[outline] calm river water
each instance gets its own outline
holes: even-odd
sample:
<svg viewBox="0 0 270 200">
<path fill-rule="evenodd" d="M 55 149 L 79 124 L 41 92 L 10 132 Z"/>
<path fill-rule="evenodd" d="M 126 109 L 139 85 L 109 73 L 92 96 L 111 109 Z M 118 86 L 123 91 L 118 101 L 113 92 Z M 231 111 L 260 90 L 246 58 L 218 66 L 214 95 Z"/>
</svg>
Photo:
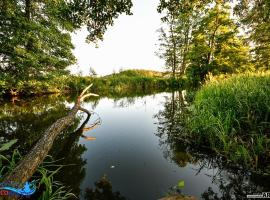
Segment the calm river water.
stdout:
<svg viewBox="0 0 270 200">
<path fill-rule="evenodd" d="M 56 141 L 50 155 L 61 164 L 66 165 L 55 178 L 71 188 L 80 199 L 113 199 L 150 200 L 158 199 L 170 193 L 178 193 L 195 196 L 199 199 L 245 199 L 246 195 L 264 191 L 270 191 L 270 177 L 257 176 L 240 170 L 231 169 L 222 165 L 220 158 L 201 152 L 177 139 L 182 134 L 181 120 L 184 103 L 179 92 L 172 92 L 138 97 L 106 98 L 94 99 L 83 104 L 84 108 L 94 112 L 84 128 L 89 127 L 100 118 L 102 123 L 92 130 L 83 129 L 77 130 L 86 119 L 86 113 L 80 113 L 74 123 Z M 73 98 L 51 96 L 5 103 L 1 105 L 0 137 L 2 141 L 18 138 L 20 142 L 16 145 L 22 153 L 26 153 L 33 145 L 47 127 L 57 119 L 65 114 L 72 105 Z M 184 187 L 178 187 L 179 181 L 184 183 Z M 90 139 L 86 137 L 95 137 L 96 140 Z"/>
</svg>

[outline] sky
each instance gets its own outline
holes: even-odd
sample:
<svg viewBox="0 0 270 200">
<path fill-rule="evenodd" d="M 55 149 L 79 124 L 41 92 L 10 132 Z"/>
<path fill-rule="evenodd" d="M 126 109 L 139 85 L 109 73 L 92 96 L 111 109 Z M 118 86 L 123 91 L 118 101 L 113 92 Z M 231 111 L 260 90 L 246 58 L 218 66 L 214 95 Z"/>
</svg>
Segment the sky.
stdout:
<svg viewBox="0 0 270 200">
<path fill-rule="evenodd" d="M 86 27 L 72 35 L 72 40 L 75 47 L 73 52 L 77 59 L 77 64 L 70 68 L 72 73 L 78 73 L 80 72 L 84 75 L 88 75 L 91 66 L 96 71 L 98 75 L 105 75 L 117 72 L 121 69 L 145 69 L 161 71 L 163 70 L 164 63 L 155 53 L 158 49 L 157 42 L 158 44 L 158 36 L 157 29 L 161 28 L 160 14 L 157 13 L 157 6 L 160 0 L 132 0 L 133 5 L 132 9 L 133 15 L 129 16 L 125 15 L 120 15 L 115 21 L 114 25 L 107 30 L 104 36 L 104 40 L 99 43 L 99 48 L 96 48 L 94 44 L 86 44 L 85 39 L 87 34 Z"/>
</svg>

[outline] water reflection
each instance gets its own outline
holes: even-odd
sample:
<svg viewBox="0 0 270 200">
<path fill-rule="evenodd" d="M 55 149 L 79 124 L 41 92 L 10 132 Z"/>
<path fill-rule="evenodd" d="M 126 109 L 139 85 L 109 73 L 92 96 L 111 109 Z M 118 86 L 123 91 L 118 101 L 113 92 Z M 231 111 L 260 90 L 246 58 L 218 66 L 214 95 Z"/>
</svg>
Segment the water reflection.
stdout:
<svg viewBox="0 0 270 200">
<path fill-rule="evenodd" d="M 126 198 L 121 195 L 119 191 L 113 192 L 112 184 L 111 183 L 108 178 L 109 177 L 103 176 L 99 181 L 95 182 L 95 187 L 93 188 L 86 188 L 84 195 L 84 199 L 87 200 L 126 200 Z"/>
<path fill-rule="evenodd" d="M 20 151 L 23 154 L 29 150 L 41 136 L 41 135 L 53 122 L 67 114 L 69 108 L 65 105 L 71 100 L 68 98 L 53 96 L 49 96 L 47 97 L 35 98 L 31 99 L 16 101 L 15 103 L 9 102 L 5 102 L 0 105 L 0 136 L 3 142 L 16 138 L 20 141 L 16 146 Z M 78 118 L 65 132 L 70 132 L 76 128 L 79 122 Z"/>
<path fill-rule="evenodd" d="M 157 130 L 156 134 L 160 139 L 160 145 L 163 149 L 164 157 L 169 158 L 176 161 L 182 167 L 186 166 L 187 162 L 191 162 L 191 156 L 187 153 L 183 147 L 178 145 L 180 141 L 179 140 L 179 135 L 184 133 L 183 129 L 184 129 L 182 122 L 183 121 L 185 105 L 184 100 L 180 91 L 173 91 L 170 96 L 166 96 L 163 101 L 162 109 L 156 114 L 154 116 L 158 121 L 157 126 Z"/>
<path fill-rule="evenodd" d="M 97 130 L 86 129 L 93 123 L 93 118 L 88 116 L 84 113 L 78 115 L 69 128 L 61 133 L 55 142 L 50 153 L 55 160 L 61 159 L 61 164 L 66 165 L 54 179 L 70 187 L 73 193 L 83 199 L 156 199 L 166 196 L 172 186 L 176 185 L 180 178 L 186 181 L 185 188 L 180 193 L 191 195 L 204 199 L 244 199 L 245 195 L 263 191 L 270 191 L 270 179 L 266 176 L 260 176 L 227 166 L 221 158 L 190 145 L 188 141 L 180 139 L 185 132 L 182 122 L 185 117 L 185 103 L 182 97 L 182 92 L 177 91 L 153 95 L 136 97 L 132 96 L 95 99 L 84 103 L 83 107 L 90 110 L 94 109 L 102 117 L 103 123 Z M 65 116 L 73 104 L 74 97 L 47 96 L 43 97 L 2 103 L 0 111 L 0 133 L 1 141 L 7 141 L 11 139 L 20 139 L 17 148 L 24 154 L 34 145 L 46 128 L 59 118 Z M 96 141 L 87 141 L 87 137 L 97 136 Z M 118 189 L 122 194 L 113 191 Z M 109 175 L 100 179 L 105 174 Z"/>
<path fill-rule="evenodd" d="M 75 132 L 68 134 L 61 134 L 59 138 L 56 140 L 50 153 L 54 159 L 61 159 L 61 164 L 65 166 L 61 169 L 61 173 L 55 175 L 56 180 L 58 180 L 63 183 L 63 184 L 72 188 L 72 192 L 77 196 L 81 193 L 80 184 L 86 174 L 85 170 L 86 160 L 81 157 L 83 153 L 87 150 L 85 146 L 78 143 L 79 139 L 83 133 L 83 129 L 89 120 L 91 116 L 87 114 L 87 118 Z"/>
<path fill-rule="evenodd" d="M 138 98 L 132 97 L 125 97 L 127 98 L 115 99 L 114 100 L 114 106 L 120 108 L 130 107 L 130 106 L 134 105 L 137 99 Z"/>
<path fill-rule="evenodd" d="M 183 140 L 181 136 L 186 133 L 181 122 L 184 117 L 186 117 L 185 112 L 186 107 L 182 96 L 182 92 L 173 92 L 169 97 L 167 97 L 163 103 L 163 109 L 158 112 L 154 117 L 158 120 L 157 127 L 157 131 L 156 135 L 160 138 L 160 145 L 162 146 L 164 157 L 176 163 L 180 167 L 185 167 L 189 164 L 196 164 L 197 167 L 193 170 L 196 175 L 205 172 L 201 172 L 206 169 L 217 169 L 215 173 L 211 175 L 212 181 L 219 189 L 215 192 L 211 186 L 201 194 L 201 198 L 207 200 L 216 200 L 239 199 L 246 199 L 246 195 L 249 194 L 259 193 L 265 191 L 270 191 L 270 177 L 261 175 L 254 174 L 238 168 L 234 168 L 226 164 L 223 159 L 208 152 L 201 150 L 194 146 L 190 145 L 189 141 Z"/>
<path fill-rule="evenodd" d="M 16 147 L 22 155 L 26 154 L 39 139 L 47 128 L 58 119 L 66 115 L 73 104 L 74 99 L 69 97 L 64 97 L 52 95 L 50 96 L 28 99 L 27 100 L 21 99 L 14 102 L 6 102 L 2 103 L 0 111 L 0 134 L 2 141 L 6 141 L 17 138 L 19 142 L 11 149 L 4 154 L 9 155 Z M 83 179 L 85 175 L 85 171 L 84 167 L 87 161 L 80 156 L 87 150 L 83 145 L 77 144 L 81 134 L 80 130 L 75 131 L 80 123 L 82 117 L 78 115 L 70 126 L 58 136 L 49 154 L 53 156 L 53 160 L 61 160 L 56 164 L 67 165 L 61 169 L 61 174 L 56 174 L 55 179 L 58 180 L 72 188 L 74 193 L 78 195 L 80 194 L 80 183 Z M 54 166 L 51 170 L 55 170 Z"/>
</svg>

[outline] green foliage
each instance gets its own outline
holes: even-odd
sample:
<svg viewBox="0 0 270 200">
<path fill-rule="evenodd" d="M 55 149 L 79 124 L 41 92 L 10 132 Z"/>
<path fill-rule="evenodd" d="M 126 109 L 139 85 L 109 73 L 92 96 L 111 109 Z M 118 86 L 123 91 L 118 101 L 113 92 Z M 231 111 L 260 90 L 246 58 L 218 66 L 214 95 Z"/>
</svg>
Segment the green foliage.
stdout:
<svg viewBox="0 0 270 200">
<path fill-rule="evenodd" d="M 84 195 L 84 199 L 87 200 L 92 200 L 96 199 L 96 200 L 100 199 L 101 200 L 126 200 L 126 198 L 120 194 L 121 193 L 117 191 L 115 192 L 114 193 L 112 185 L 109 179 L 105 176 L 103 176 L 99 181 L 95 182 L 95 187 L 90 188 L 86 188 Z"/>
<path fill-rule="evenodd" d="M 182 85 L 181 81 L 179 81 L 167 78 L 144 76 L 137 75 L 137 72 L 128 71 L 112 76 L 110 76 L 98 79 L 93 79 L 93 82 L 96 87 L 92 89 L 100 94 L 116 93 L 117 94 L 125 92 L 130 93 L 131 91 L 134 92 L 139 92 L 154 91 L 152 90 L 159 91 L 163 91 L 174 87 L 177 88 L 182 86 Z"/>
<path fill-rule="evenodd" d="M 19 140 L 16 139 L 12 139 L 14 140 L 10 140 L 9 142 L 2 144 L 0 148 L 0 152 L 3 151 L 10 149 L 10 147 L 11 147 Z"/>
<path fill-rule="evenodd" d="M 58 182 L 53 180 L 53 178 L 57 172 L 58 174 L 60 170 L 63 166 L 61 166 L 55 165 L 53 161 L 49 161 L 51 162 L 46 162 L 46 165 L 43 165 L 38 168 L 35 177 L 39 178 L 37 188 L 45 188 L 43 189 L 41 195 L 36 199 L 43 200 L 56 200 L 69 199 L 72 197 L 77 197 L 69 190 L 67 190 L 65 186 Z M 0 179 L 10 172 L 15 168 L 18 161 L 22 159 L 22 157 L 17 149 L 15 149 L 12 154 L 11 156 L 7 155 L 8 156 L 0 155 Z M 47 168 L 51 167 L 52 166 L 58 166 L 57 169 L 52 171 Z"/>
<path fill-rule="evenodd" d="M 117 17 L 121 13 L 131 14 L 130 11 L 132 4 L 130 0 L 125 0 L 91 1 L 85 0 L 81 1 L 75 0 L 69 1 L 61 0 L 53 1 L 47 0 L 43 1 L 25 0 L 1 0 L 0 5 L 0 73 L 11 85 L 15 84 L 17 80 L 25 80 L 42 77 L 47 74 L 55 72 L 62 74 L 67 74 L 66 67 L 75 63 L 76 59 L 72 53 L 73 46 L 70 33 L 86 25 L 89 33 L 87 37 L 87 42 L 96 41 L 102 38 L 108 26 L 113 24 L 113 19 Z"/>
<path fill-rule="evenodd" d="M 237 26 L 230 17 L 230 7 L 226 4 L 222 4 L 217 2 L 213 8 L 207 9 L 205 10 L 205 14 L 198 23 L 198 27 L 193 33 L 193 37 L 191 46 L 189 54 L 190 64 L 187 71 L 187 75 L 193 82 L 204 81 L 206 74 L 210 72 L 215 75 L 222 73 L 231 73 L 242 72 L 251 68 L 249 62 L 250 61 L 249 54 L 249 50 L 248 46 L 245 46 L 241 37 L 237 36 L 238 32 Z"/>
<path fill-rule="evenodd" d="M 270 4 L 269 0 L 251 0 L 247 1 L 245 0 L 236 1 L 238 2 L 234 9 L 235 12 L 240 18 L 241 23 L 249 40 L 251 44 L 253 56 L 253 62 L 258 69 L 270 69 L 270 59 L 269 61 L 270 53 Z"/>
<path fill-rule="evenodd" d="M 118 76 L 118 77 L 120 76 L 137 77 L 157 77 L 161 78 L 165 76 L 165 73 L 156 71 L 146 70 L 131 69 L 129 70 L 124 70 L 116 74 L 110 75 L 105 77 Z"/>
<path fill-rule="evenodd" d="M 123 93 L 133 91 L 141 92 L 152 91 L 164 91 L 164 90 L 182 87 L 184 83 L 183 79 L 175 80 L 169 78 L 165 78 L 165 73 L 146 70 L 127 70 L 119 73 L 98 78 L 99 77 L 83 77 L 71 75 L 60 75 L 58 74 L 54 75 L 52 74 L 45 76 L 41 79 L 32 79 L 23 81 L 19 81 L 13 86 L 8 83 L 8 81 L 0 81 L 0 93 L 3 95 L 9 95 L 10 90 L 16 91 L 18 95 L 26 96 L 52 93 L 79 92 L 87 86 L 92 83 L 94 84 L 93 88 L 93 92 L 100 94 Z"/>
<path fill-rule="evenodd" d="M 215 75 L 230 73 L 240 73 L 247 70 L 254 71 L 254 66 L 251 59 L 255 56 L 250 51 L 251 44 L 248 45 L 245 39 L 246 34 L 241 36 L 239 32 L 239 25 L 241 20 L 231 16 L 232 10 L 228 1 L 212 0 L 199 1 L 197 0 L 188 1 L 184 0 L 161 0 L 158 9 L 159 12 L 165 15 L 162 19 L 166 28 L 161 28 L 159 56 L 165 60 L 166 66 L 174 74 L 176 71 L 181 77 L 185 74 L 188 79 L 189 84 L 196 87 L 205 81 L 206 76 L 209 72 Z M 268 30 L 266 26 L 262 29 L 266 31 Z"/>
<path fill-rule="evenodd" d="M 16 164 L 21 158 L 22 157 L 18 150 L 16 149 L 15 149 L 12 154 L 13 155 L 9 155 L 5 156 L 0 154 L 0 181 L 3 176 L 4 178 L 4 175 L 10 172 L 15 168 Z"/>
<path fill-rule="evenodd" d="M 187 119 L 186 123 L 193 141 L 199 145 L 208 146 L 213 150 L 222 155 L 234 163 L 241 162 L 247 165 L 255 168 L 259 165 L 269 162 L 269 151 L 268 147 L 270 143 L 269 133 L 270 123 L 270 100 L 269 96 L 270 92 L 270 72 L 264 73 L 248 73 L 240 75 L 234 75 L 230 77 L 222 76 L 214 78 L 206 83 L 196 95 L 193 105 L 190 109 L 192 115 Z"/>
<path fill-rule="evenodd" d="M 194 28 L 195 20 L 197 16 L 198 7 L 200 7 L 201 1 L 190 1 L 182 0 L 184 1 L 168 0 L 161 0 L 157 11 L 165 15 L 165 16 L 161 18 L 165 26 L 159 29 L 160 34 L 159 41 L 159 50 L 157 54 L 160 58 L 164 59 L 165 63 L 165 68 L 170 70 L 172 72 L 172 76 L 174 77 L 183 75 L 185 71 L 188 64 L 188 56 L 189 48 L 191 40 L 191 34 Z"/>
<path fill-rule="evenodd" d="M 66 187 L 61 184 L 60 182 L 54 181 L 54 178 L 53 178 L 56 173 L 61 173 L 59 172 L 62 167 L 60 167 L 53 171 L 51 171 L 42 166 L 40 167 L 39 167 L 37 171 L 41 176 L 40 180 L 39 181 L 39 188 L 43 185 L 45 186 L 45 190 L 43 191 L 41 195 L 38 199 L 41 200 L 61 200 L 65 199 L 76 198 L 76 197 L 72 192 L 71 194 L 71 190 L 66 190 Z"/>
<path fill-rule="evenodd" d="M 165 60 L 165 69 L 169 70 L 170 71 L 173 78 L 177 77 L 176 76 L 176 73 L 179 69 L 179 61 L 180 59 L 178 55 L 179 55 L 179 48 L 180 44 L 177 40 L 176 37 L 175 28 L 172 21 L 169 24 L 170 27 L 168 31 L 165 31 L 163 28 L 159 29 L 160 34 L 159 41 L 160 42 L 159 46 L 159 50 L 157 53 L 157 54 L 160 58 Z"/>
</svg>

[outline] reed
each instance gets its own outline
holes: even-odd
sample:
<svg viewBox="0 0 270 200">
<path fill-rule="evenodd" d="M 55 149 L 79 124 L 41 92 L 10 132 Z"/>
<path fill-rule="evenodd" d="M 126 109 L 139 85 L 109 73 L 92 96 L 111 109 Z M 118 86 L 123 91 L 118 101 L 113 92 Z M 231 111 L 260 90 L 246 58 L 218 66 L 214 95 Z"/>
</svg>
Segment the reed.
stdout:
<svg viewBox="0 0 270 200">
<path fill-rule="evenodd" d="M 193 104 L 190 108 L 191 114 L 186 121 L 186 125 L 189 131 L 189 135 L 197 145 L 202 145 L 207 146 L 214 151 L 227 158 L 227 160 L 236 163 L 240 163 L 250 167 L 255 168 L 262 166 L 270 160 L 269 154 L 270 136 L 270 72 L 261 72 L 259 73 L 248 73 L 237 75 L 213 77 L 209 77 L 209 79 L 203 87 L 196 94 Z"/>
</svg>

